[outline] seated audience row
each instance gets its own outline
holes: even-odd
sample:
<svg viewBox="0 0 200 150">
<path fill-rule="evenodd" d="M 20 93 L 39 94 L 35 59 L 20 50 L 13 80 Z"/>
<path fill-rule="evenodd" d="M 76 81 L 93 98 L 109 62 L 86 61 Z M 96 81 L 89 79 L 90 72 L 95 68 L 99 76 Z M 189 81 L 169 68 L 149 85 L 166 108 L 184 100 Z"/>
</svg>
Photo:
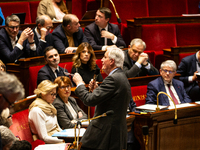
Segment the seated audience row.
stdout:
<svg viewBox="0 0 200 150">
<path fill-rule="evenodd" d="M 78 46 L 83 42 L 89 42 L 94 50 L 105 50 L 111 46 L 116 46 L 121 48 L 125 48 L 126 44 L 122 38 L 120 31 L 117 25 L 109 23 L 111 12 L 109 8 L 104 7 L 99 9 L 96 13 L 95 22 L 87 26 L 84 33 L 81 27 L 80 28 L 79 20 L 76 15 L 70 14 L 64 15 L 62 23 L 56 27 L 52 33 L 50 33 L 53 26 L 52 21 L 50 17 L 46 15 L 38 15 L 36 22 L 36 27 L 32 30 L 29 28 L 27 28 L 22 31 L 19 30 L 20 20 L 16 15 L 11 15 L 6 18 L 6 26 L 0 30 L 0 45 L 2 48 L 0 58 L 5 64 L 10 63 L 17 62 L 17 59 L 44 55 L 43 54 L 44 49 L 48 46 L 54 46 L 58 50 L 59 54 L 64 53 L 70 53 L 75 52 Z"/>
</svg>

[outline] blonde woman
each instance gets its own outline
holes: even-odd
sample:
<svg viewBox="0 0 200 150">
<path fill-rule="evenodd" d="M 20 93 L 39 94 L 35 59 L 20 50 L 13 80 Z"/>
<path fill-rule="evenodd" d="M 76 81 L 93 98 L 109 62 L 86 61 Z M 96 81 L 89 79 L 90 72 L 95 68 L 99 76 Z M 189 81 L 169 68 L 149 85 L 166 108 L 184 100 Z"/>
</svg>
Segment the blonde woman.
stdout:
<svg viewBox="0 0 200 150">
<path fill-rule="evenodd" d="M 57 143 L 61 143 L 64 141 L 61 139 L 56 138 L 58 137 L 52 137 L 53 134 L 62 130 L 59 126 L 57 120 L 57 111 L 53 105 L 52 104 L 54 100 L 56 97 L 56 89 L 58 85 L 59 84 L 55 84 L 48 80 L 44 80 L 39 84 L 37 88 L 34 92 L 37 96 L 36 100 L 29 106 L 29 122 L 31 130 L 34 135 L 34 140 L 37 139 L 43 140 L 46 143 L 52 144 Z"/>
<path fill-rule="evenodd" d="M 48 15 L 52 20 L 54 19 L 58 20 L 62 20 L 62 19 L 66 13 L 67 15 L 68 13 L 68 11 L 66 6 L 63 0 L 41 0 L 38 6 L 37 11 L 37 16 L 46 15 Z"/>
<path fill-rule="evenodd" d="M 73 67 L 71 73 L 73 74 L 77 72 L 82 76 L 83 80 L 86 84 L 89 84 L 90 80 L 93 79 L 94 74 L 96 69 L 99 70 L 100 70 L 98 66 L 96 64 L 96 58 L 93 49 L 89 43 L 85 42 L 84 42 L 79 45 L 75 54 L 72 59 L 73 63 Z M 103 79 L 102 75 L 99 72 L 99 75 L 97 77 L 97 81 L 101 82 Z"/>
</svg>

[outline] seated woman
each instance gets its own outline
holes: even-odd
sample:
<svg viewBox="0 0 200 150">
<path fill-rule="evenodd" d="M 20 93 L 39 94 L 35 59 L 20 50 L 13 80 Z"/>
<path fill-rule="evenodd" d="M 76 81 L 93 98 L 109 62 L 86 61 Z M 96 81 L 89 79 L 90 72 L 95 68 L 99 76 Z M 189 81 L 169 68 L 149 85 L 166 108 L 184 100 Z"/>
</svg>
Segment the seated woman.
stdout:
<svg viewBox="0 0 200 150">
<path fill-rule="evenodd" d="M 73 67 L 71 73 L 73 74 L 77 72 L 82 76 L 83 80 L 86 84 L 90 84 L 89 83 L 93 77 L 96 69 L 100 70 L 99 68 L 96 64 L 96 58 L 93 50 L 91 45 L 89 43 L 85 42 L 84 42 L 79 45 L 75 54 L 72 59 L 73 63 Z M 99 82 L 103 81 L 103 78 L 101 74 L 99 72 L 99 74 L 96 81 L 100 81 Z"/>
<path fill-rule="evenodd" d="M 41 0 L 38 6 L 37 11 L 37 16 L 46 15 L 48 15 L 52 20 L 54 19 L 58 20 L 62 20 L 65 14 L 68 14 L 68 11 L 65 4 L 63 0 Z"/>
<path fill-rule="evenodd" d="M 60 76 L 55 79 L 54 83 L 58 84 L 58 89 L 57 91 L 58 95 L 54 102 L 53 103 L 54 106 L 57 110 L 57 114 L 58 122 L 61 128 L 65 129 L 68 128 L 73 128 L 78 120 L 85 119 L 87 119 L 87 115 L 84 112 L 77 104 L 75 99 L 69 95 L 71 95 L 71 89 L 72 85 L 71 81 L 68 77 L 64 76 Z"/>
<path fill-rule="evenodd" d="M 61 143 L 64 141 L 61 139 L 56 138 L 58 137 L 52 137 L 53 134 L 62 130 L 59 126 L 57 120 L 57 112 L 56 108 L 52 105 L 53 102 L 56 97 L 56 89 L 58 85 L 59 84 L 55 84 L 48 80 L 43 80 L 38 86 L 35 90 L 34 92 L 37 96 L 36 101 L 35 99 L 29 107 L 29 122 L 31 130 L 34 135 L 33 137 L 35 141 L 37 139 L 43 140 L 46 143 L 50 143 L 52 144 L 57 143 Z"/>
</svg>

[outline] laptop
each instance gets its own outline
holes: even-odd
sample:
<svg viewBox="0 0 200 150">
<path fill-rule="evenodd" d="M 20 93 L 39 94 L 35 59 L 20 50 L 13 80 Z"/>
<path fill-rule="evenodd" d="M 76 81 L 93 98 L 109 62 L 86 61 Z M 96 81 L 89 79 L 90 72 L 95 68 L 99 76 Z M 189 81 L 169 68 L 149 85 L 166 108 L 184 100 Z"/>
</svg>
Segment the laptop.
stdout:
<svg viewBox="0 0 200 150">
<path fill-rule="evenodd" d="M 12 15 L 17 15 L 18 16 L 20 20 L 20 24 L 24 24 L 26 15 L 26 13 L 12 13 Z"/>
<path fill-rule="evenodd" d="M 96 13 L 97 10 L 89 10 L 91 11 L 86 11 L 81 20 L 94 19 L 95 19 Z"/>
</svg>

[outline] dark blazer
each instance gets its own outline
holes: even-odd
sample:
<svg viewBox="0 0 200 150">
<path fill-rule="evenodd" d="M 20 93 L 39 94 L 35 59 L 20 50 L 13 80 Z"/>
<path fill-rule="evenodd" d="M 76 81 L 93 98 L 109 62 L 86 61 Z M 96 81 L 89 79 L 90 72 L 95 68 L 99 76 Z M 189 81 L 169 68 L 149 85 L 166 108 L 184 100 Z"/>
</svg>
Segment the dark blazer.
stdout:
<svg viewBox="0 0 200 150">
<path fill-rule="evenodd" d="M 85 34 L 90 44 L 93 48 L 95 50 L 101 50 L 104 45 L 101 39 L 101 34 L 99 28 L 95 23 L 96 22 L 89 24 L 91 25 L 86 26 L 84 30 L 84 34 Z M 108 31 L 112 33 L 117 37 L 117 41 L 115 45 L 118 46 L 116 47 L 121 47 L 126 48 L 126 45 L 121 35 L 120 31 L 118 27 L 119 26 L 114 24 L 108 23 Z M 107 39 L 107 45 L 114 45 L 114 44 L 111 39 Z"/>
<path fill-rule="evenodd" d="M 87 88 L 83 85 L 78 86 L 75 91 L 75 94 L 82 100 L 85 105 L 90 106 L 96 106 L 94 117 L 102 114 L 110 110 L 114 110 L 114 114 L 112 115 L 92 120 L 87 129 L 84 135 L 81 140 L 83 147 L 94 149 L 111 150 L 119 150 L 126 149 L 127 141 L 127 130 L 126 119 L 127 109 L 129 102 L 131 98 L 131 88 L 129 83 L 122 69 L 117 69 L 113 74 L 108 76 L 103 80 L 102 84 L 98 87 L 91 93 L 88 92 Z"/>
<path fill-rule="evenodd" d="M 15 45 L 14 49 L 13 49 L 10 38 L 6 30 L 4 29 L 6 28 L 2 28 L 0 31 L 0 58 L 5 64 L 8 63 L 12 63 L 16 61 L 16 60 L 20 58 L 24 58 L 25 56 L 25 58 L 29 57 L 34 56 L 33 53 L 32 49 L 31 51 L 28 43 L 28 40 L 26 40 L 24 41 L 22 47 L 23 45 L 23 50 L 21 50 L 17 47 Z M 23 31 L 19 31 L 18 36 L 17 34 L 18 39 L 19 39 L 22 32 Z"/>
<path fill-rule="evenodd" d="M 71 123 L 72 120 L 74 120 L 72 115 L 68 108 L 61 98 L 59 96 L 54 100 L 53 104 L 54 106 L 57 110 L 57 116 L 58 122 L 61 128 L 64 129 L 71 128 L 75 127 L 75 124 Z M 78 118 L 78 112 L 82 111 L 81 112 L 83 113 L 83 117 L 79 118 L 80 119 L 76 119 L 77 121 L 83 119 L 87 119 L 87 115 L 84 112 L 78 105 L 76 101 L 73 97 L 69 97 L 68 100 L 69 104 L 70 103 L 77 114 L 77 118 Z"/>
<path fill-rule="evenodd" d="M 189 92 L 194 86 L 199 85 L 195 82 L 188 83 L 190 82 L 188 82 L 188 78 L 189 76 L 193 76 L 195 71 L 197 71 L 196 62 L 196 54 L 192 55 L 186 57 L 182 59 L 178 67 L 177 73 L 181 74 L 181 77 L 179 78 L 184 84 L 186 92 L 189 93 Z"/>
<path fill-rule="evenodd" d="M 36 36 L 35 27 L 33 30 L 34 34 L 34 38 L 36 46 L 36 55 L 39 56 L 44 56 L 44 49 L 49 46 L 54 46 L 53 38 L 51 33 L 50 33 L 47 35 L 46 35 L 45 39 L 46 43 L 38 39 L 37 34 Z"/>
<path fill-rule="evenodd" d="M 150 69 L 146 69 L 145 66 L 143 66 L 140 68 L 136 65 L 135 64 L 133 65 L 131 61 L 131 59 L 128 54 L 128 50 L 125 50 L 124 53 L 125 55 L 123 67 L 123 71 L 124 71 L 128 79 L 129 78 L 139 76 L 154 75 L 158 75 L 159 73 L 157 69 L 151 64 L 149 60 L 148 61 L 150 64 Z"/>
<path fill-rule="evenodd" d="M 69 47 L 68 39 L 67 38 L 65 34 L 64 30 L 62 26 L 62 24 L 61 24 L 57 26 L 52 33 L 53 37 L 54 43 L 55 48 L 58 50 L 59 54 L 64 53 L 65 49 L 68 47 Z M 83 42 L 88 42 L 88 41 L 84 34 L 83 35 L 83 31 L 81 27 L 79 27 L 79 31 L 74 33 L 73 36 L 75 47 L 77 47 Z"/>
<path fill-rule="evenodd" d="M 55 82 L 53 81 L 57 78 L 56 77 L 54 73 L 48 64 L 47 64 L 39 70 L 37 78 L 37 85 L 39 85 L 41 81 L 42 82 L 44 80 L 49 80 L 53 82 Z M 64 74 L 64 68 L 59 67 L 59 69 L 61 76 L 67 76 Z M 68 72 L 67 69 L 65 71 Z"/>
<path fill-rule="evenodd" d="M 147 91 L 146 104 L 157 104 L 157 94 L 162 91 L 165 92 L 167 92 L 166 91 L 162 77 L 158 77 L 158 78 L 150 82 L 147 87 Z M 180 81 L 175 79 L 172 79 L 172 83 L 176 91 L 181 103 L 187 103 L 192 101 L 186 93 L 183 82 Z M 163 94 L 160 94 L 159 97 L 159 105 L 163 105 L 167 106 L 169 105 L 169 101 L 167 96 Z"/>
</svg>

